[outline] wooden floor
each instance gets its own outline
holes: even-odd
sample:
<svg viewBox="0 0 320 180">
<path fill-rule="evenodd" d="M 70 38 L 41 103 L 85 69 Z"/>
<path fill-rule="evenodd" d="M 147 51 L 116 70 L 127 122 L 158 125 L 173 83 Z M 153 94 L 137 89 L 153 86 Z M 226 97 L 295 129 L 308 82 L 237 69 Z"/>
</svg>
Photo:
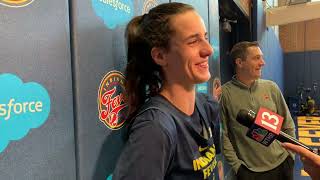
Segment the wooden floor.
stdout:
<svg viewBox="0 0 320 180">
<path fill-rule="evenodd" d="M 301 142 L 313 148 L 318 149 L 320 148 L 320 117 L 316 116 L 297 116 L 296 119 L 297 139 Z M 303 176 L 308 176 L 304 171 L 302 168 L 300 171 L 300 175 Z"/>
</svg>

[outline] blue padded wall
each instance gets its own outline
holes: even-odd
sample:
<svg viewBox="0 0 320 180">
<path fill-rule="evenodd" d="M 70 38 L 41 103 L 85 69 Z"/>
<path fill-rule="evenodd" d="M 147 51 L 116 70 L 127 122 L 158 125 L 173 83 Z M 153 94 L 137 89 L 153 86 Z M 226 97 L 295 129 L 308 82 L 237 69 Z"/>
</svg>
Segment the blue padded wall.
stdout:
<svg viewBox="0 0 320 180">
<path fill-rule="evenodd" d="M 120 127 L 114 128 L 110 126 L 122 123 L 107 120 L 103 123 L 101 110 L 106 107 L 101 106 L 102 97 L 100 92 L 110 90 L 106 85 L 113 85 L 117 80 L 120 86 L 113 86 L 119 89 L 122 81 L 119 76 L 103 81 L 111 72 L 123 73 L 126 65 L 124 30 L 127 23 L 133 17 L 147 12 L 151 8 L 161 3 L 169 2 L 169 0 L 123 0 L 119 1 L 97 0 L 84 1 L 76 0 L 67 1 L 27 0 L 9 4 L 5 0 L 0 0 L 0 36 L 1 40 L 0 49 L 0 139 L 0 169 L 1 179 L 11 180 L 20 179 L 32 180 L 52 179 L 63 180 L 112 179 L 112 173 L 123 144 L 123 136 L 125 129 Z M 208 29 L 210 42 L 215 49 L 215 54 L 210 59 L 210 70 L 214 77 L 219 77 L 219 43 L 218 0 L 197 1 L 186 0 L 181 2 L 190 3 L 195 7 L 203 18 Z M 117 106 L 116 97 L 120 103 L 121 97 L 118 90 L 115 95 L 110 97 L 113 101 L 112 107 Z M 209 94 L 210 82 L 205 85 Z M 8 114 L 9 110 L 11 114 L 10 119 Z"/>
<path fill-rule="evenodd" d="M 30 0 L 28 1 L 17 1 L 10 4 L 6 1 L 0 1 L 0 58 L 0 115 L 0 179 L 7 180 L 16 180 L 20 179 L 29 180 L 57 179 L 62 180 L 76 179 L 74 139 L 74 121 L 73 114 L 71 65 L 70 46 L 68 1 Z M 6 111 L 11 113 L 10 118 L 2 116 Z M 34 102 L 39 102 L 36 109 Z"/>
<path fill-rule="evenodd" d="M 275 33 L 272 28 L 267 28 L 265 24 L 265 13 L 262 1 L 255 1 L 254 4 L 256 4 L 256 14 L 254 15 L 256 20 L 256 29 L 254 30 L 255 34 L 254 36 L 256 37 L 261 46 L 261 50 L 263 51 L 264 57 L 266 64 L 263 70 L 262 74 L 262 78 L 272 80 L 277 83 L 277 84 L 282 91 L 284 91 L 284 79 L 283 60 L 284 62 L 283 55 L 283 51 L 280 44 L 278 37 L 276 37 Z"/>
</svg>

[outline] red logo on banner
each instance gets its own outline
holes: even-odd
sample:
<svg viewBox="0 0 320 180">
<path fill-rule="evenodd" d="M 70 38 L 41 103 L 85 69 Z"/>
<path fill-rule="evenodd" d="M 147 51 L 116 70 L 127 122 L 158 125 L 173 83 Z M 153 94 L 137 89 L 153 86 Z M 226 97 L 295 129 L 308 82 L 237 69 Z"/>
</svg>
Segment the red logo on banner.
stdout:
<svg viewBox="0 0 320 180">
<path fill-rule="evenodd" d="M 113 130 L 119 129 L 123 126 L 126 119 L 127 105 L 125 102 L 124 93 L 125 92 L 124 85 L 125 79 L 121 72 L 116 71 L 112 71 L 105 75 L 100 84 L 98 95 L 98 103 L 99 117 L 100 121 L 104 123 L 107 127 Z"/>
<path fill-rule="evenodd" d="M 16 7 L 24 7 L 32 3 L 35 0 L 0 0 L 0 4 L 4 5 L 5 6 L 18 8 Z"/>
<path fill-rule="evenodd" d="M 265 108 L 260 108 L 257 115 L 255 122 L 255 124 L 256 124 L 264 128 L 277 135 L 279 135 L 282 125 L 283 121 L 283 117 Z"/>
<path fill-rule="evenodd" d="M 144 2 L 142 10 L 142 14 L 148 13 L 150 9 L 158 5 L 158 2 L 155 0 L 148 0 L 144 1 Z"/>
</svg>

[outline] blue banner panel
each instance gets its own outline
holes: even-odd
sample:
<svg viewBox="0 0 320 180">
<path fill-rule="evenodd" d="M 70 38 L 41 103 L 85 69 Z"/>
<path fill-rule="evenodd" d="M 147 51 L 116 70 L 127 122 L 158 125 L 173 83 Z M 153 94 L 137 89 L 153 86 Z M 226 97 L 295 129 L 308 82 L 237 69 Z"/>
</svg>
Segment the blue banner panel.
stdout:
<svg viewBox="0 0 320 180">
<path fill-rule="evenodd" d="M 0 169 L 1 179 L 10 180 L 22 179 L 27 180 L 53 179 L 68 180 L 76 178 L 76 168 L 74 144 L 74 126 L 73 111 L 71 65 L 69 28 L 68 1 L 51 1 L 29 0 L 12 1 L 0 0 L 0 58 L 0 130 Z"/>
</svg>

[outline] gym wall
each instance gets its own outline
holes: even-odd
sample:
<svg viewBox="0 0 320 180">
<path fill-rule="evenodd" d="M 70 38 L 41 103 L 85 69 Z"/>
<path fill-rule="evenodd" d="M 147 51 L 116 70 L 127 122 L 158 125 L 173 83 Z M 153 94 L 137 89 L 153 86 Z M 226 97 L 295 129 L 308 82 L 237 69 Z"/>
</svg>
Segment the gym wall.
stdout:
<svg viewBox="0 0 320 180">
<path fill-rule="evenodd" d="M 6 180 L 64 179 L 68 180 L 76 178 L 76 167 L 75 154 L 73 100 L 70 43 L 70 32 L 68 8 L 68 1 L 64 0 L 56 1 L 45 0 L 23 1 L 12 1 L 0 0 L 0 58 L 0 169 L 1 179 Z"/>
</svg>

